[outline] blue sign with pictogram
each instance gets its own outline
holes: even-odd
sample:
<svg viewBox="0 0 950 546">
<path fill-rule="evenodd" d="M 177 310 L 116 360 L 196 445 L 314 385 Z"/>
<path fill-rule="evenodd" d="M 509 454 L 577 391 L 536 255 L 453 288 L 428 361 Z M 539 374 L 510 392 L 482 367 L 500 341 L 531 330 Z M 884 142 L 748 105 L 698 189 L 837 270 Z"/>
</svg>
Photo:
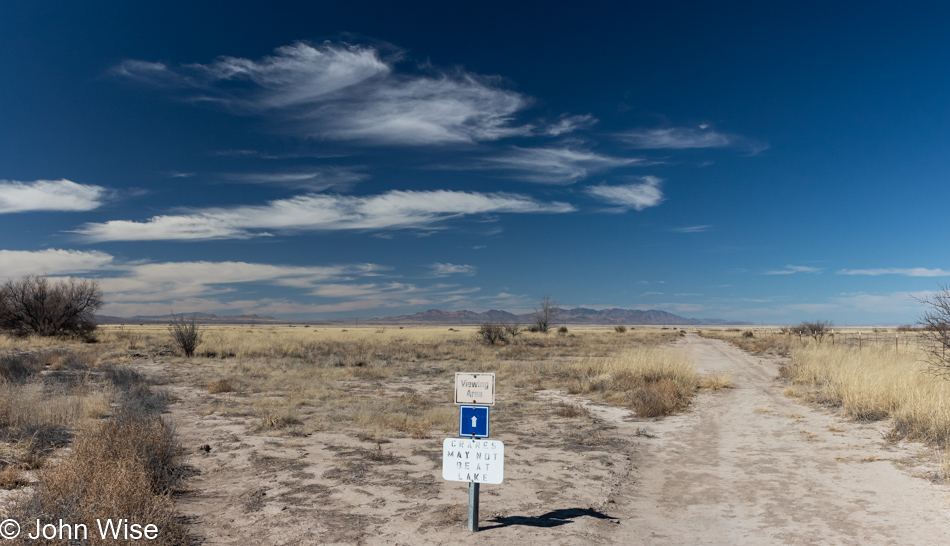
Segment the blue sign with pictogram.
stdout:
<svg viewBox="0 0 950 546">
<path fill-rule="evenodd" d="M 465 405 L 460 405 L 460 419 L 459 436 L 467 438 L 487 438 L 489 435 L 489 406 Z"/>
</svg>

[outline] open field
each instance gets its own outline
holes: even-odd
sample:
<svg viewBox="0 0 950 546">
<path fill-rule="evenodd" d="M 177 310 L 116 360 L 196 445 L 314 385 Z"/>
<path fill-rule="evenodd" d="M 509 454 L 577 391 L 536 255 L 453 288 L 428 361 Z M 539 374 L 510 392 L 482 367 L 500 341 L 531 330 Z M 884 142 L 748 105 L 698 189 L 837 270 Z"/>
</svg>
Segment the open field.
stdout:
<svg viewBox="0 0 950 546">
<path fill-rule="evenodd" d="M 756 358 L 722 343 L 671 329 L 571 328 L 567 334 L 524 333 L 508 345 L 489 346 L 474 340 L 472 328 L 332 328 L 208 326 L 194 358 L 180 357 L 165 327 L 102 327 L 96 344 L 1 338 L 0 389 L 0 516 L 88 519 L 112 512 L 163 525 L 160 544 L 400 544 L 474 542 L 539 544 L 632 543 L 888 542 L 933 543 L 950 530 L 940 450 L 944 429 L 930 425 L 939 415 L 919 409 L 938 402 L 944 387 L 910 371 L 908 360 L 881 358 L 878 369 L 848 362 L 846 347 L 794 347 L 775 342 L 751 350 L 792 356 Z M 456 435 L 459 414 L 451 402 L 453 372 L 496 372 L 498 402 L 492 410 L 492 437 L 506 444 L 505 483 L 482 487 L 482 533 L 471 536 L 464 528 L 468 486 L 441 478 L 441 440 Z M 79 483 L 101 483 L 118 472 L 147 495 L 123 496 L 106 487 L 90 488 L 89 499 L 68 498 Z M 888 400 L 886 385 L 902 381 L 907 388 Z M 865 396 L 872 406 L 854 405 Z M 908 399 L 932 401 L 899 405 Z"/>
</svg>

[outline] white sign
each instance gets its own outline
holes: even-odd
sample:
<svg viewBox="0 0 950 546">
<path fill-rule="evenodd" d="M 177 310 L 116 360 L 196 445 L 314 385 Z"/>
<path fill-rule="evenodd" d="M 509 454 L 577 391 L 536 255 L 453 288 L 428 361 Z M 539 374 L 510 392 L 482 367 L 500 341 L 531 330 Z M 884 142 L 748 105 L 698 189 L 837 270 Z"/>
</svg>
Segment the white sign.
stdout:
<svg viewBox="0 0 950 546">
<path fill-rule="evenodd" d="M 497 440 L 475 440 L 460 438 L 446 438 L 443 443 L 443 479 L 450 481 L 471 482 L 478 483 L 501 484 L 503 479 L 504 465 L 504 444 Z"/>
<path fill-rule="evenodd" d="M 495 373 L 455 373 L 455 403 L 459 404 L 494 405 L 495 377 Z"/>
</svg>

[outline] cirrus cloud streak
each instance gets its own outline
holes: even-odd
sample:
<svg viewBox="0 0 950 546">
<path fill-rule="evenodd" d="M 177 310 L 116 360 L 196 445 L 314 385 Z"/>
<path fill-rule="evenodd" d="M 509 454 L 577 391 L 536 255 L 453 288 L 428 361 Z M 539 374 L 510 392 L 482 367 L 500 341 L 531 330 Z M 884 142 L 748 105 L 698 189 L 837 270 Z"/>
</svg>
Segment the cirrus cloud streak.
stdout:
<svg viewBox="0 0 950 546">
<path fill-rule="evenodd" d="M 391 191 L 383 194 L 367 196 L 353 196 L 309 194 L 268 202 L 264 205 L 201 209 L 181 214 L 156 216 L 144 221 L 118 220 L 87 224 L 74 231 L 89 241 L 239 239 L 270 235 L 270 231 L 290 232 L 299 231 L 414 229 L 431 228 L 448 219 L 470 215 L 496 213 L 565 213 L 575 210 L 572 205 L 561 202 L 541 202 L 523 195 L 506 193 L 483 193 L 437 190 L 433 191 Z"/>
</svg>

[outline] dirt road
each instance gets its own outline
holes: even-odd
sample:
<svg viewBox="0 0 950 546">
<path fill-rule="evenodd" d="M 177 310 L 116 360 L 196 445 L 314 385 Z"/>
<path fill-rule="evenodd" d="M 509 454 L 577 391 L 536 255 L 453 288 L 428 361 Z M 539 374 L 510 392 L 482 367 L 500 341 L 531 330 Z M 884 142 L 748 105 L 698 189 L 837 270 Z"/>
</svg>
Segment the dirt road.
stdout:
<svg viewBox="0 0 950 546">
<path fill-rule="evenodd" d="M 616 543 L 639 544 L 944 544 L 950 539 L 950 498 L 947 488 L 913 475 L 907 464 L 913 464 L 922 446 L 886 446 L 880 435 L 886 424 L 862 424 L 845 421 L 829 411 L 811 408 L 783 396 L 783 387 L 775 383 L 777 364 L 748 355 L 726 343 L 689 334 L 678 346 L 692 357 L 700 373 L 729 373 L 735 389 L 701 395 L 689 413 L 663 420 L 650 427 L 656 437 L 641 444 L 636 474 L 614 514 L 621 519 Z M 616 421 L 621 414 L 616 410 L 601 408 L 595 411 L 603 418 Z M 643 425 L 625 422 L 627 430 Z"/>
</svg>

